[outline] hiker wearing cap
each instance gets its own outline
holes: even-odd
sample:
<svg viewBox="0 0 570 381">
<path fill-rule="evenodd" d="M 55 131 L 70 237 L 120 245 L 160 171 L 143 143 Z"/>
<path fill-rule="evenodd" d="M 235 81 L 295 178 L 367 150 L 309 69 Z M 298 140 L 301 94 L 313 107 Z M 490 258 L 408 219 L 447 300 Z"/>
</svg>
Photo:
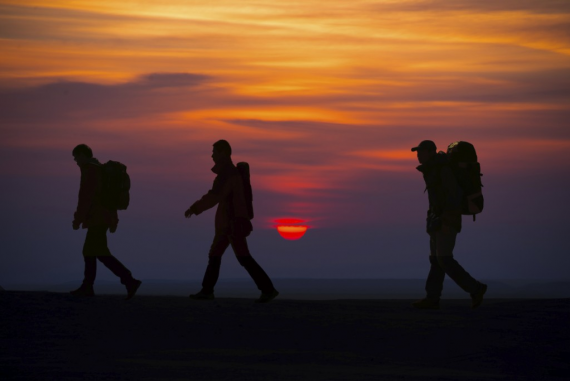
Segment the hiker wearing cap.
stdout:
<svg viewBox="0 0 570 381">
<path fill-rule="evenodd" d="M 439 302 L 443 288 L 444 279 L 446 274 L 465 291 L 471 295 L 472 301 L 472 308 L 477 308 L 482 302 L 487 286 L 477 281 L 454 259 L 453 254 L 457 234 L 462 230 L 461 209 L 462 191 L 451 169 L 448 164 L 446 154 L 442 152 L 438 153 L 435 143 L 430 140 L 425 140 L 410 150 L 417 153 L 417 157 L 420 164 L 417 168 L 423 175 L 426 190 L 428 194 L 429 205 L 426 230 L 430 237 L 430 269 L 426 283 L 426 297 L 412 304 L 415 308 L 424 309 L 439 309 Z"/>
<path fill-rule="evenodd" d="M 200 292 L 190 295 L 191 300 L 214 300 L 214 287 L 218 280 L 222 256 L 230 244 L 240 264 L 244 267 L 262 294 L 255 302 L 262 303 L 269 302 L 279 294 L 267 274 L 250 254 L 246 239 L 252 230 L 251 219 L 253 215 L 251 188 L 249 188 L 249 199 L 245 199 L 247 191 L 241 173 L 233 163 L 231 157 L 232 150 L 228 142 L 224 140 L 220 140 L 213 144 L 212 158 L 215 164 L 211 171 L 217 175 L 210 191 L 192 205 L 185 213 L 186 218 L 199 214 L 217 205 L 215 220 L 215 236 L 209 252 L 209 260 L 203 280 Z M 249 185 L 249 169 L 247 169 L 247 185 Z M 245 163 L 237 163 L 242 165 L 249 166 Z"/>
<path fill-rule="evenodd" d="M 117 210 L 105 206 L 103 194 L 103 181 L 102 164 L 94 157 L 91 148 L 83 143 L 73 149 L 72 154 L 81 172 L 81 178 L 78 203 L 72 224 L 73 229 L 77 230 L 81 227 L 88 230 L 83 247 L 84 265 L 84 280 L 79 288 L 70 293 L 78 297 L 91 297 L 95 295 L 93 286 L 95 281 L 97 269 L 97 260 L 104 264 L 110 271 L 120 278 L 122 284 L 126 287 L 128 300 L 134 296 L 142 282 L 134 278 L 129 270 L 116 258 L 110 252 L 107 243 L 107 231 L 116 232 L 118 221 Z"/>
</svg>

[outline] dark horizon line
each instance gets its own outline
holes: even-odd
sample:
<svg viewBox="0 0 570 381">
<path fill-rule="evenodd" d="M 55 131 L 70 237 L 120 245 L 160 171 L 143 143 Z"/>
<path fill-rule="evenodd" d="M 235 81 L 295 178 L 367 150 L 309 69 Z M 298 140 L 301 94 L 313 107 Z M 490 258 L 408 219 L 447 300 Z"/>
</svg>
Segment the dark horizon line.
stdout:
<svg viewBox="0 0 570 381">
<path fill-rule="evenodd" d="M 350 278 L 341 278 L 329 277 L 325 278 L 305 277 L 274 277 L 275 280 L 293 281 L 297 280 L 302 281 L 422 281 L 426 280 L 418 277 L 416 278 L 358 278 L 354 277 Z M 570 278 L 566 279 L 536 278 L 481 278 L 487 281 L 503 283 L 516 282 L 537 282 L 560 283 L 570 282 Z M 26 285 L 30 286 L 35 285 L 62 285 L 72 283 L 81 282 L 80 278 L 60 281 L 43 281 L 21 282 L 10 282 L 0 283 L 0 286 L 21 286 Z M 187 278 L 183 279 L 179 278 L 175 279 L 167 278 L 141 278 L 142 282 L 153 283 L 187 283 L 191 282 L 202 281 L 202 277 L 198 278 Z M 251 283 L 251 279 L 247 277 L 233 277 L 231 278 L 219 279 L 219 282 L 246 281 Z M 107 278 L 97 279 L 97 283 L 117 283 L 117 279 Z"/>
</svg>

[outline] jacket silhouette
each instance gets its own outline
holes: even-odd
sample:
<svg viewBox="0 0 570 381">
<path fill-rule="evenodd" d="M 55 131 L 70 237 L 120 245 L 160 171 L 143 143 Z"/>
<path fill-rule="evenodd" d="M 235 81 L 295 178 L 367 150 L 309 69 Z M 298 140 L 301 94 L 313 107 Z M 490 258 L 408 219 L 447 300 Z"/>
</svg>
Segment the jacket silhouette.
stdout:
<svg viewBox="0 0 570 381">
<path fill-rule="evenodd" d="M 448 161 L 446 156 L 442 154 L 435 154 L 427 163 L 419 165 L 417 168 L 423 175 L 428 195 L 429 208 L 428 211 L 428 222 L 439 219 L 441 225 L 450 226 L 460 233 L 462 226 L 461 209 L 462 191 L 457 182 L 451 169 L 448 165 Z"/>
<path fill-rule="evenodd" d="M 118 214 L 116 210 L 108 210 L 102 204 L 100 195 L 101 195 L 102 174 L 101 169 L 101 163 L 95 158 L 90 158 L 88 162 L 80 166 L 81 176 L 80 188 L 78 198 L 78 204 L 74 216 L 73 225 L 80 225 L 85 229 L 93 226 L 108 225 L 112 231 L 116 230 L 118 223 Z"/>
<path fill-rule="evenodd" d="M 237 218 L 248 219 L 248 215 L 242 179 L 237 169 L 233 163 L 230 157 L 228 157 L 215 164 L 211 171 L 217 175 L 214 181 L 212 188 L 199 200 L 194 203 L 190 208 L 196 216 L 211 208 L 218 205 L 215 217 L 215 228 L 217 232 L 225 232 L 230 233 L 231 225 L 231 221 Z"/>
</svg>

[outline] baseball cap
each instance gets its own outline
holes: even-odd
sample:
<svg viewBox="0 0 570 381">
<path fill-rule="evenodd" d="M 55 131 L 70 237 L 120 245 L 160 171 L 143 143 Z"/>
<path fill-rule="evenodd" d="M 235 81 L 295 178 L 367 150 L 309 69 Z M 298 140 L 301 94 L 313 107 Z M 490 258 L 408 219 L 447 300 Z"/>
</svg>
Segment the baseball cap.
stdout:
<svg viewBox="0 0 570 381">
<path fill-rule="evenodd" d="M 418 146 L 416 147 L 411 148 L 411 151 L 414 152 L 420 150 L 426 150 L 435 151 L 438 149 L 437 148 L 434 142 L 430 140 L 425 140 L 421 142 L 420 142 Z"/>
</svg>

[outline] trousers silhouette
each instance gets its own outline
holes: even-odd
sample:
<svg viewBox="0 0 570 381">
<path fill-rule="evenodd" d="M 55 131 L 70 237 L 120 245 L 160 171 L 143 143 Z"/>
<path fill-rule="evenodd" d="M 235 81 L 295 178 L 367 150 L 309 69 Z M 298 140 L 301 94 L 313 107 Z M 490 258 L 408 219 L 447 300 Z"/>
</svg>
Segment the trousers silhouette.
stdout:
<svg viewBox="0 0 570 381">
<path fill-rule="evenodd" d="M 445 275 L 447 275 L 461 288 L 472 295 L 480 291 L 481 283 L 476 280 L 454 259 L 453 254 L 457 232 L 452 228 L 445 232 L 441 231 L 430 234 L 430 269 L 426 283 L 426 291 L 428 299 L 439 300 L 442 292 Z"/>
<path fill-rule="evenodd" d="M 221 259 L 226 249 L 231 245 L 240 265 L 243 266 L 254 281 L 258 289 L 263 293 L 271 293 L 274 289 L 273 283 L 265 272 L 250 254 L 246 239 L 245 237 L 236 238 L 226 234 L 216 233 L 209 252 L 209 260 L 202 284 L 202 292 L 209 294 L 213 292 L 218 279 L 221 263 Z"/>
<path fill-rule="evenodd" d="M 86 237 L 83 249 L 83 253 L 85 265 L 83 284 L 93 286 L 96 276 L 97 260 L 104 264 L 111 272 L 120 278 L 122 284 L 126 285 L 132 283 L 134 280 L 131 273 L 118 259 L 113 256 L 108 248 L 106 234 L 109 226 L 94 226 L 88 228 Z"/>
</svg>

